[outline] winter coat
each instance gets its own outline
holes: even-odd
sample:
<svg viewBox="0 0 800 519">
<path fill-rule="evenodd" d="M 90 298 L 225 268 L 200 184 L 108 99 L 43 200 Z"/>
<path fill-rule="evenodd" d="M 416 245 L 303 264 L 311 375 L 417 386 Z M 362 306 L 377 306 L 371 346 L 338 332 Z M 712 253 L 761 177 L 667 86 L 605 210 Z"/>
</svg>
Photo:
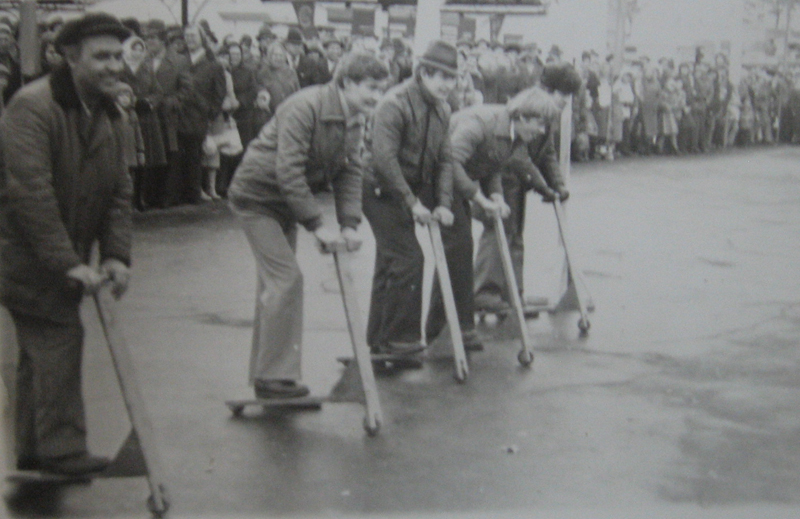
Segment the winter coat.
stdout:
<svg viewBox="0 0 800 519">
<path fill-rule="evenodd" d="M 381 189 L 400 194 L 410 209 L 414 206 L 423 186 L 431 186 L 436 199 L 433 204 L 449 208 L 452 202 L 453 180 L 453 168 L 449 134 L 450 109 L 446 102 L 438 101 L 425 91 L 417 79 L 412 77 L 389 90 L 379 103 L 374 112 L 374 121 L 370 140 L 372 144 L 371 170 Z"/>
<path fill-rule="evenodd" d="M 57 321 L 67 321 L 82 297 L 82 289 L 67 278 L 66 273 L 72 268 L 89 262 L 92 243 L 99 241 L 100 261 L 111 258 L 130 264 L 132 223 L 131 208 L 132 189 L 123 151 L 123 120 L 112 99 L 105 99 L 92 116 L 87 114 L 77 94 L 68 67 L 63 67 L 21 89 L 9 105 L 0 123 L 0 154 L 2 161 L 0 172 L 0 298 L 5 306 L 12 310 Z"/>
<path fill-rule="evenodd" d="M 321 209 L 312 194 L 332 186 L 336 197 L 337 218 L 340 225 L 356 228 L 361 218 L 361 196 L 363 169 L 358 150 L 348 154 L 345 146 L 346 122 L 338 88 L 332 83 L 309 87 L 289 98 L 281 105 L 275 115 L 248 147 L 230 185 L 228 196 L 234 207 L 269 214 L 286 224 L 297 221 L 312 231 L 321 225 Z"/>
<path fill-rule="evenodd" d="M 165 144 L 161 122 L 157 109 L 161 101 L 163 94 L 162 90 L 158 82 L 150 60 L 146 59 L 135 72 L 126 65 L 123 71 L 121 80 L 131 86 L 136 100 L 135 108 L 145 151 L 145 161 L 144 166 L 160 166 L 166 164 L 166 155 Z"/>
<path fill-rule="evenodd" d="M 270 107 L 273 112 L 276 112 L 278 106 L 288 97 L 299 90 L 300 86 L 297 74 L 289 65 L 279 68 L 266 65 L 261 68 L 257 74 L 256 81 L 258 89 L 266 89 L 270 94 L 271 98 L 270 103 Z"/>
<path fill-rule="evenodd" d="M 502 177 L 505 172 L 517 174 L 531 182 L 536 190 L 540 192 L 546 187 L 545 181 L 530 159 L 527 146 L 520 142 L 512 142 L 511 121 L 505 105 L 494 104 L 471 107 L 454 114 L 451 119 L 450 130 L 452 153 L 454 164 L 454 178 L 455 188 L 468 200 L 473 199 L 480 185 L 486 195 L 503 194 Z"/>
<path fill-rule="evenodd" d="M 167 52 L 154 73 L 162 93 L 162 97 L 157 108 L 162 124 L 162 134 L 164 138 L 166 152 L 178 152 L 177 134 L 180 116 L 180 102 L 179 98 L 180 86 L 179 77 L 188 75 L 189 61 L 185 56 Z M 188 84 L 188 80 L 183 82 Z"/>
<path fill-rule="evenodd" d="M 195 63 L 189 65 L 188 84 L 182 85 L 184 94 L 180 104 L 178 126 L 179 132 L 190 135 L 207 135 L 210 123 L 215 120 L 222 110 L 222 103 L 227 93 L 224 69 L 222 65 L 208 56 L 204 56 Z"/>
<path fill-rule="evenodd" d="M 644 79 L 641 102 L 642 119 L 644 124 L 644 132 L 647 137 L 652 139 L 658 135 L 659 131 L 658 119 L 661 94 L 661 85 L 657 77 Z"/>
<path fill-rule="evenodd" d="M 245 147 L 256 135 L 259 128 L 254 127 L 254 116 L 255 102 L 257 91 L 255 80 L 255 76 L 252 70 L 243 64 L 231 69 L 231 73 L 235 95 L 240 104 L 238 108 L 233 112 L 233 115 L 238 127 L 242 143 Z"/>
</svg>

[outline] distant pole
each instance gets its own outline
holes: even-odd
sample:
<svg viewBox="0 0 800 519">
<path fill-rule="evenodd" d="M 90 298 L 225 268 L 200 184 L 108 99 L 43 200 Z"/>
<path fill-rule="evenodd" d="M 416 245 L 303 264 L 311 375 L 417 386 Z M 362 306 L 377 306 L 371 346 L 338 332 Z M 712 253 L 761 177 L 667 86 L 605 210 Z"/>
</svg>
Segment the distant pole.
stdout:
<svg viewBox="0 0 800 519">
<path fill-rule="evenodd" d="M 182 26 L 184 27 L 188 26 L 189 22 L 189 11 L 188 0 L 181 0 L 181 14 Z"/>
<path fill-rule="evenodd" d="M 787 65 L 789 56 L 789 45 L 791 25 L 791 16 L 794 5 L 794 1 L 786 1 L 786 26 L 784 34 L 784 41 L 783 50 L 782 63 L 784 67 Z"/>
</svg>

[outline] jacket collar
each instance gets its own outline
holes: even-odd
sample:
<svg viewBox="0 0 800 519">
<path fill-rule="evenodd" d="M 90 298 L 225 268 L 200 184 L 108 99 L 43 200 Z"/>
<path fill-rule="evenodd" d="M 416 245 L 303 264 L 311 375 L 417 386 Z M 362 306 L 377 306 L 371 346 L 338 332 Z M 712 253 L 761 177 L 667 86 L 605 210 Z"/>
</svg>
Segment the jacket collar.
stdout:
<svg viewBox="0 0 800 519">
<path fill-rule="evenodd" d="M 503 106 L 502 110 L 499 110 L 494 122 L 493 134 L 497 137 L 512 140 L 511 125 L 511 119 L 505 107 Z"/>
<path fill-rule="evenodd" d="M 63 109 L 68 110 L 73 109 L 82 110 L 82 103 L 78 95 L 70 69 L 66 64 L 55 69 L 51 74 L 49 80 L 53 94 L 54 99 Z M 118 119 L 121 115 L 113 100 L 103 95 L 100 101 L 99 107 L 106 112 L 110 119 Z"/>
<path fill-rule="evenodd" d="M 427 109 L 433 109 L 442 121 L 446 121 L 447 117 L 443 103 L 434 98 L 430 93 L 425 90 L 419 80 L 413 76 L 406 80 L 406 91 L 415 117 L 423 113 Z"/>
<path fill-rule="evenodd" d="M 334 122 L 336 121 L 346 123 L 344 110 L 342 106 L 342 102 L 338 87 L 336 86 L 335 82 L 330 82 L 321 87 L 321 97 L 320 120 L 327 122 Z"/>
</svg>

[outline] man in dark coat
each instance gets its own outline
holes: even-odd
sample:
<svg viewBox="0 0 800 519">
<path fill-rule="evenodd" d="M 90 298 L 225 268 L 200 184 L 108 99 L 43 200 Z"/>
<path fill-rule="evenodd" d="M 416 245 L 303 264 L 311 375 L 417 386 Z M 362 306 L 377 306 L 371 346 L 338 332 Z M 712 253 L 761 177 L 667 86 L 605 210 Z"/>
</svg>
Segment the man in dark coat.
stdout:
<svg viewBox="0 0 800 519">
<path fill-rule="evenodd" d="M 169 40 L 183 36 L 169 33 L 164 23 L 160 20 L 150 20 L 143 28 L 143 36 L 149 54 L 143 66 L 151 70 L 161 91 L 161 96 L 154 108 L 160 122 L 164 149 L 166 153 L 166 165 L 159 168 L 154 176 L 151 205 L 162 207 L 167 207 L 178 204 L 182 199 L 183 185 L 181 181 L 178 139 L 177 135 L 180 103 L 178 77 L 188 73 L 188 59 L 182 54 L 169 51 L 167 47 Z"/>
<path fill-rule="evenodd" d="M 65 24 L 55 42 L 67 60 L 63 67 L 19 90 L 0 121 L 0 149 L 2 156 L 0 231 L 2 250 L 0 258 L 0 298 L 11 313 L 16 328 L 19 356 L 17 375 L 16 430 L 17 468 L 75 475 L 102 471 L 109 460 L 88 454 L 83 402 L 81 394 L 81 363 L 83 331 L 78 308 L 84 293 L 96 291 L 105 278 L 112 279 L 114 295 L 121 296 L 128 284 L 132 227 L 131 216 L 131 184 L 124 159 L 122 119 L 113 101 L 122 67 L 122 42 L 130 32 L 109 14 L 89 14 Z M 100 268 L 90 266 L 90 253 L 94 242 L 99 244 Z"/>
<path fill-rule="evenodd" d="M 415 235 L 415 224 L 426 224 L 436 217 L 445 227 L 453 223 L 453 167 L 448 133 L 450 114 L 447 98 L 456 86 L 457 54 L 455 47 L 443 41 L 434 41 L 422 56 L 413 77 L 389 90 L 376 109 L 371 133 L 373 178 L 365 182 L 363 198 L 364 214 L 369 221 L 376 239 L 376 253 L 367 336 L 367 340 L 373 352 L 411 353 L 420 351 L 424 255 Z M 450 273 L 457 305 L 462 292 L 471 290 L 451 267 Z"/>
<path fill-rule="evenodd" d="M 314 234 L 318 243 L 324 247 L 343 239 L 351 251 L 361 244 L 355 232 L 361 218 L 362 163 L 361 158 L 363 121 L 383 93 L 389 70 L 372 54 L 352 54 L 344 58 L 333 82 L 304 89 L 286 99 L 278 108 L 273 118 L 250 144 L 233 178 L 228 193 L 231 208 L 244 229 L 256 259 L 258 270 L 257 302 L 249 378 L 258 398 L 297 397 L 308 394 L 308 388 L 300 383 L 303 316 L 303 280 L 295 255 L 298 223 Z M 329 186 L 333 188 L 340 232 L 335 232 L 323 225 L 321 209 L 312 194 Z"/>
<path fill-rule="evenodd" d="M 210 53 L 205 45 L 203 33 L 198 26 L 189 26 L 184 29 L 184 37 L 189 55 L 189 63 L 188 74 L 179 76 L 179 87 L 189 91 L 181 100 L 178 134 L 179 149 L 181 154 L 181 171 L 184 182 L 184 202 L 195 204 L 206 198 L 203 188 L 204 171 L 202 163 L 203 151 L 202 147 L 210 125 L 221 112 L 223 101 L 227 92 L 224 68 Z"/>
</svg>

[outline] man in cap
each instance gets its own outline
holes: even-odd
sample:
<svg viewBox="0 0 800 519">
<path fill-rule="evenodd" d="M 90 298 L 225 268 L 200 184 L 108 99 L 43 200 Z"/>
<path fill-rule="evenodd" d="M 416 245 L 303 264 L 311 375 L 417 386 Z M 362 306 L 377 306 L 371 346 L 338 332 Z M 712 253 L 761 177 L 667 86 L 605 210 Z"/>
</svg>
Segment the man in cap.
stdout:
<svg viewBox="0 0 800 519">
<path fill-rule="evenodd" d="M 123 120 L 113 101 L 123 64 L 123 42 L 130 33 L 115 17 L 102 13 L 92 13 L 66 23 L 57 36 L 56 45 L 65 58 L 65 63 L 49 75 L 22 88 L 8 106 L 0 122 L 0 150 L 3 161 L 0 179 L 0 232 L 2 247 L 0 258 L 0 301 L 10 310 L 16 330 L 19 352 L 17 375 L 16 428 L 17 468 L 78 476 L 103 471 L 109 460 L 87 453 L 85 416 L 81 390 L 81 363 L 83 332 L 78 309 L 83 295 L 96 291 L 107 278 L 111 281 L 114 295 L 120 297 L 128 286 L 132 227 L 131 214 L 131 188 L 123 148 Z M 99 243 L 100 268 L 89 265 L 93 243 Z"/>
<path fill-rule="evenodd" d="M 184 28 L 183 34 L 189 57 L 188 73 L 179 77 L 179 88 L 187 92 L 181 98 L 178 134 L 182 179 L 184 183 L 184 202 L 194 204 L 212 199 L 204 190 L 204 184 L 203 147 L 210 125 L 222 111 L 222 104 L 227 92 L 224 68 L 214 57 L 207 47 L 206 32 L 198 25 L 191 25 Z M 208 186 L 210 191 L 214 186 Z"/>
<path fill-rule="evenodd" d="M 470 201 L 472 201 L 476 216 L 490 226 L 496 213 L 507 219 L 512 210 L 504 199 L 504 185 L 521 181 L 550 201 L 556 196 L 532 160 L 528 147 L 538 141 L 538 147 L 553 144 L 546 139 L 551 122 L 559 111 L 550 96 L 542 90 L 536 89 L 516 95 L 505 104 L 489 104 L 470 107 L 455 113 L 451 120 L 450 134 L 454 167 L 455 190 L 453 212 L 455 216 L 453 226 L 442 234 L 448 258 L 454 266 L 450 271 L 465 279 L 470 289 L 455 300 L 464 338 L 464 346 L 469 350 L 482 350 L 481 340 L 474 328 L 475 303 L 472 295 L 473 277 L 473 248 Z M 427 337 L 437 337 L 446 322 L 443 302 L 439 290 L 434 288 L 426 328 Z M 520 207 L 515 207 L 515 216 L 520 215 Z M 511 199 L 512 204 L 519 205 L 519 199 Z M 516 221 L 509 221 L 508 226 L 516 226 Z"/>
<path fill-rule="evenodd" d="M 452 225 L 453 169 L 448 133 L 450 114 L 447 98 L 456 86 L 457 54 L 455 47 L 445 41 L 434 41 L 420 58 L 413 77 L 389 90 L 376 109 L 371 133 L 373 178 L 365 179 L 363 199 L 364 213 L 371 225 L 376 241 L 376 255 L 367 336 L 367 340 L 373 352 L 414 353 L 421 350 L 422 289 L 424 258 L 415 234 L 415 224 L 427 224 L 434 218 L 446 226 Z M 462 292 L 471 290 L 470 286 L 463 287 L 458 274 L 451 269 L 455 296 L 458 301 Z"/>
<path fill-rule="evenodd" d="M 502 179 L 504 197 L 511 209 L 505 228 L 518 288 L 522 291 L 523 281 L 525 205 L 528 190 L 533 189 L 542 194 L 544 201 L 551 202 L 558 198 L 565 201 L 569 195 L 560 172 L 558 158 L 555 147 L 555 125 L 548 122 L 545 131 L 534 138 L 527 144 L 529 158 L 546 182 L 546 190 L 537 185 L 536 175 L 520 175 L 513 168 L 505 170 Z M 489 224 L 480 238 L 475 263 L 475 305 L 478 310 L 504 311 L 510 308 L 506 282 L 494 228 Z M 545 66 L 539 85 L 523 91 L 515 98 L 518 105 L 530 104 L 543 93 L 549 95 L 559 114 L 572 94 L 576 93 L 581 85 L 581 79 L 575 68 L 568 64 L 557 64 Z M 537 298 L 523 299 L 523 304 L 534 307 L 543 305 L 543 301 Z"/>
<path fill-rule="evenodd" d="M 264 60 L 267 54 L 268 49 L 271 43 L 277 40 L 277 35 L 273 32 L 269 26 L 265 24 L 260 29 L 258 33 L 256 39 L 258 43 L 260 52 L 261 60 Z"/>
<path fill-rule="evenodd" d="M 297 70 L 298 66 L 305 55 L 306 47 L 301 33 L 299 29 L 293 27 L 288 30 L 287 36 L 283 43 L 286 50 L 290 57 L 290 63 L 295 70 Z"/>
<path fill-rule="evenodd" d="M 321 65 L 323 70 L 322 71 L 321 78 L 329 81 L 333 74 L 337 63 L 342 56 L 344 51 L 344 47 L 341 41 L 334 37 L 330 37 L 323 40 L 322 44 L 326 59 L 324 61 Z"/>
<path fill-rule="evenodd" d="M 361 219 L 361 190 L 363 170 L 361 157 L 363 121 L 383 94 L 389 70 L 373 55 L 351 53 L 343 58 L 332 82 L 304 89 L 287 98 L 278 108 L 275 115 L 248 147 L 231 183 L 228 194 L 232 210 L 244 229 L 258 265 L 258 288 L 249 377 L 258 398 L 300 397 L 308 394 L 308 388 L 300 382 L 303 322 L 303 278 L 295 257 L 298 223 L 314 234 L 318 244 L 324 248 L 343 240 L 351 251 L 361 245 L 356 231 Z M 339 230 L 335 231 L 324 225 L 321 209 L 313 194 L 330 186 L 333 190 Z"/>
<path fill-rule="evenodd" d="M 188 73 L 189 61 L 183 54 L 169 51 L 167 45 L 170 37 L 176 38 L 177 34 L 171 36 L 164 22 L 156 18 L 147 22 L 142 28 L 148 56 L 142 66 L 150 68 L 161 90 L 162 96 L 158 105 L 154 107 L 160 122 L 167 162 L 166 166 L 158 166 L 158 173 L 154 176 L 153 199 L 149 202 L 156 206 L 165 207 L 179 204 L 183 197 L 183 185 L 181 172 L 180 151 L 177 134 L 179 126 L 181 97 L 180 78 Z"/>
</svg>

